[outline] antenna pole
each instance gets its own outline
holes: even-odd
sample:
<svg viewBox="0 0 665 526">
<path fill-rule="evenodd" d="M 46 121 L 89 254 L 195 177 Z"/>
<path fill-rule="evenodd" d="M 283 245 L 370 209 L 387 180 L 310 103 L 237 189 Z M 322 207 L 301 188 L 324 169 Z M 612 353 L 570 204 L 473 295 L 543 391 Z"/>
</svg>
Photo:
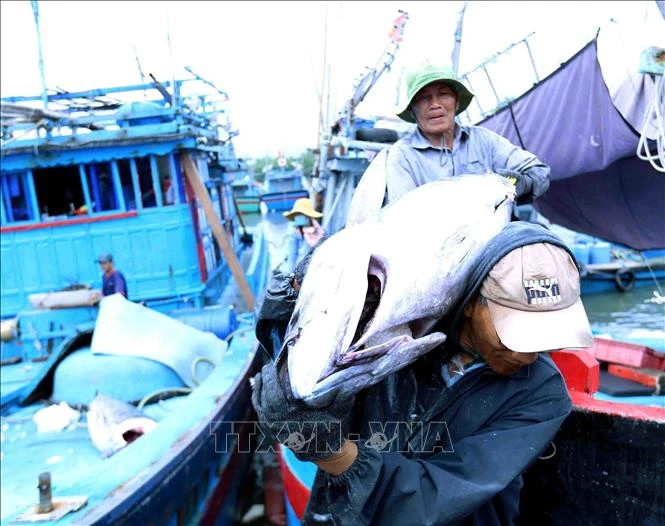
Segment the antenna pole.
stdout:
<svg viewBox="0 0 665 526">
<path fill-rule="evenodd" d="M 31 3 L 36 26 L 38 50 L 39 67 L 42 87 L 42 100 L 44 109 L 48 109 L 48 97 L 46 83 L 41 39 L 41 35 L 39 23 L 39 9 L 37 0 L 31 0 Z"/>
<path fill-rule="evenodd" d="M 137 65 L 141 80 L 141 83 L 144 84 L 145 82 L 145 76 L 142 70 L 142 69 L 138 53 L 137 48 L 135 44 L 133 44 L 133 49 Z"/>
<path fill-rule="evenodd" d="M 459 57 L 462 37 L 463 21 L 465 12 L 468 4 L 468 0 L 465 0 L 463 5 L 458 14 L 457 23 L 455 34 L 455 40 L 452 55 L 452 66 L 456 76 L 458 72 L 459 61 Z"/>
<path fill-rule="evenodd" d="M 327 65 L 327 56 L 328 34 L 328 2 L 325 3 L 324 26 L 324 39 L 323 60 L 322 73 L 321 92 L 319 114 L 319 133 L 324 130 L 327 123 L 323 123 L 323 94 L 326 89 Z"/>
<path fill-rule="evenodd" d="M 167 33 L 167 40 L 171 70 L 172 82 L 172 95 L 171 100 L 172 108 L 177 108 L 178 100 L 178 87 L 176 81 L 175 74 L 174 59 L 172 42 L 170 26 L 170 19 L 169 10 L 167 6 L 166 11 Z"/>
</svg>

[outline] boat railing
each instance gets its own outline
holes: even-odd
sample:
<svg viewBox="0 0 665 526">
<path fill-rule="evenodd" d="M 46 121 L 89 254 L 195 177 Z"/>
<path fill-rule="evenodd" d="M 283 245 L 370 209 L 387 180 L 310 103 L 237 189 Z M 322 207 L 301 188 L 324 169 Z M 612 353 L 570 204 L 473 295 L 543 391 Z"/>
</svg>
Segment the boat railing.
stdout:
<svg viewBox="0 0 665 526">
<path fill-rule="evenodd" d="M 18 147 L 30 142 L 45 142 L 59 136 L 79 136 L 87 141 L 109 139 L 104 133 L 122 130 L 133 136 L 187 132 L 189 126 L 195 128 L 197 134 L 206 136 L 209 140 L 227 142 L 233 135 L 228 116 L 228 96 L 216 89 L 212 90 L 206 80 L 198 78 L 148 83 L 74 92 L 60 91 L 48 95 L 48 108 L 38 107 L 42 100 L 42 96 L 25 96 L 5 97 L 0 100 L 0 125 L 2 129 L 1 145 L 4 153 L 8 147 Z M 168 90 L 172 85 L 177 96 L 173 98 Z M 125 131 L 131 128 L 131 133 Z"/>
<path fill-rule="evenodd" d="M 459 76 L 475 94 L 473 101 L 478 111 L 466 111 L 460 119 L 465 123 L 470 124 L 475 122 L 495 113 L 512 101 L 513 97 L 507 96 L 501 97 L 497 89 L 489 70 L 489 66 L 507 58 L 523 46 L 527 53 L 532 71 L 532 84 L 539 83 L 540 79 L 529 41 L 536 34 L 533 31 L 522 38 L 510 44 L 503 49 L 486 58 L 473 68 Z M 481 104 L 477 91 L 475 91 L 471 79 L 475 78 L 474 82 L 480 81 L 479 75 L 489 88 L 495 100 L 491 107 L 484 102 Z"/>
</svg>

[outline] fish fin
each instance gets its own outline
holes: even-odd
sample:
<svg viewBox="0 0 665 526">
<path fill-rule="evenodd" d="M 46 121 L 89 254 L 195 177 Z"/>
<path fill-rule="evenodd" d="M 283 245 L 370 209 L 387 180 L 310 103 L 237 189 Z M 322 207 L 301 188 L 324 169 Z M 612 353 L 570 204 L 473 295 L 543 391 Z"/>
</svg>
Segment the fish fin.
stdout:
<svg viewBox="0 0 665 526">
<path fill-rule="evenodd" d="M 386 189 L 387 179 L 387 156 L 389 147 L 386 147 L 377 154 L 363 174 L 353 194 L 347 214 L 346 223 L 347 226 L 363 222 L 372 217 L 377 215 L 382 207 Z"/>
</svg>

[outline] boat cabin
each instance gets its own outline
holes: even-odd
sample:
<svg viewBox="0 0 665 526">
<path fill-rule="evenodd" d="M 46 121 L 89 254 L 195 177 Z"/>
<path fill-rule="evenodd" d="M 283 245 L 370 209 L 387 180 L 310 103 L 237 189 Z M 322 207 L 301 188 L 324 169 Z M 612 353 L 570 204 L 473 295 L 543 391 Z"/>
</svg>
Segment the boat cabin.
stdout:
<svg viewBox="0 0 665 526">
<path fill-rule="evenodd" d="M 35 332 L 54 332 L 58 328 L 95 320 L 94 289 L 100 289 L 102 272 L 96 258 L 102 253 L 112 253 L 115 265 L 126 277 L 129 299 L 162 310 L 214 304 L 231 274 L 183 168 L 183 158 L 189 155 L 197 169 L 193 175 L 204 181 L 216 212 L 237 255 L 242 249 L 230 182 L 240 165 L 234 151 L 225 112 L 226 94 L 217 90 L 192 91 L 199 79 L 176 81 L 172 96 L 167 82 L 118 87 L 77 93 L 64 92 L 48 95 L 48 110 L 35 107 L 41 96 L 2 98 L 2 152 L 0 208 L 1 268 L 0 316 L 5 319 L 20 315 L 23 320 L 33 315 Z M 43 310 L 44 305 L 53 305 L 54 294 L 78 292 L 82 289 L 91 293 L 72 300 L 78 308 Z M 22 323 L 23 335 L 31 323 Z M 139 98 L 127 101 L 119 96 Z"/>
</svg>

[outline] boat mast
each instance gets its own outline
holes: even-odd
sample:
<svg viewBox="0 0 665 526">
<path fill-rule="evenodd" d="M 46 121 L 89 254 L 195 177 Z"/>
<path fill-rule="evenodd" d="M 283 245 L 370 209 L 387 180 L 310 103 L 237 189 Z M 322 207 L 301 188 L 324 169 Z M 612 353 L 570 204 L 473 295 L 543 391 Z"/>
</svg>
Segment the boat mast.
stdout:
<svg viewBox="0 0 665 526">
<path fill-rule="evenodd" d="M 408 13 L 402 10 L 398 10 L 399 15 L 393 24 L 393 28 L 390 34 L 390 41 L 379 62 L 374 68 L 368 70 L 355 85 L 353 93 L 351 97 L 344 106 L 338 117 L 337 123 L 341 124 L 342 134 L 348 133 L 351 128 L 351 123 L 355 109 L 363 100 L 385 71 L 389 70 L 392 64 L 403 37 L 404 27 L 408 18 Z"/>
<path fill-rule="evenodd" d="M 468 4 L 468 0 L 465 0 L 462 7 L 458 13 L 454 44 L 452 54 L 452 68 L 456 76 L 458 72 L 459 62 L 459 58 L 462 36 L 464 14 Z"/>
<path fill-rule="evenodd" d="M 319 124 L 317 138 L 327 125 L 323 117 L 323 94 L 326 90 L 326 86 L 327 72 L 329 77 L 327 59 L 328 33 L 328 2 L 325 3 L 324 20 L 324 38 L 323 59 L 322 76 L 319 100 Z M 328 106 L 326 107 L 326 121 L 327 121 Z M 329 89 L 328 91 L 328 98 L 329 96 Z"/>
<path fill-rule="evenodd" d="M 37 35 L 38 53 L 39 66 L 42 88 L 42 100 L 44 109 L 48 110 L 48 97 L 46 85 L 44 64 L 43 57 L 41 39 L 41 35 L 39 23 L 39 9 L 37 0 L 31 0 L 32 9 L 35 21 Z"/>
</svg>

